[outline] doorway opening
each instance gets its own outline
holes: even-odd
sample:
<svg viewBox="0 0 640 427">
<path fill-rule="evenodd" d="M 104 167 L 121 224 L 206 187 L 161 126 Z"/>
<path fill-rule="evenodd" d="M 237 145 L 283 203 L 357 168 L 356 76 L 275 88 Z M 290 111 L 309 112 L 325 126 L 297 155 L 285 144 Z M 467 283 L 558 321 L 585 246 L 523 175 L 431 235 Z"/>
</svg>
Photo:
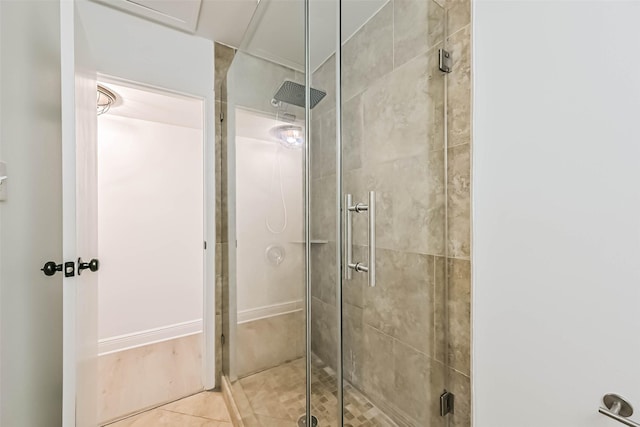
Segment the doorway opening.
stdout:
<svg viewBox="0 0 640 427">
<path fill-rule="evenodd" d="M 205 261 L 204 134 L 204 100 L 149 88 L 142 85 L 99 76 L 99 84 L 116 96 L 107 112 L 98 116 L 98 251 L 101 264 L 98 297 L 98 422 L 104 425 L 131 415 L 203 391 Z"/>
</svg>

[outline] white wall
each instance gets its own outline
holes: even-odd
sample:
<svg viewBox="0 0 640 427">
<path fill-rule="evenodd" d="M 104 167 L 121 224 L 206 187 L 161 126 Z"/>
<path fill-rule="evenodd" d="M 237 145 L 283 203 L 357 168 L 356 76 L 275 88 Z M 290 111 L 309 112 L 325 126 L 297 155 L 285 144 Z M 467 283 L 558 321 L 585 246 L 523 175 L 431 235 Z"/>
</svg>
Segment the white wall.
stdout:
<svg viewBox="0 0 640 427">
<path fill-rule="evenodd" d="M 62 261 L 61 159 L 59 2 L 0 1 L 0 112 L 0 160 L 7 162 L 9 177 L 9 199 L 0 203 L 0 389 L 0 426 L 52 426 L 61 424 L 62 406 L 62 276 L 45 277 L 39 269 L 47 261 Z"/>
<path fill-rule="evenodd" d="M 304 287 L 304 254 L 302 214 L 303 205 L 302 190 L 302 151 L 279 148 L 279 144 L 266 140 L 238 137 L 236 141 L 236 158 L 237 162 L 236 177 L 236 193 L 237 242 L 237 284 L 239 321 L 246 320 L 263 314 L 254 310 L 275 305 L 301 301 Z M 284 248 L 286 255 L 282 264 L 275 266 L 267 261 L 265 250 L 272 245 Z M 278 168 L 278 155 L 282 173 L 282 187 L 287 210 L 287 226 L 281 234 L 271 232 L 266 225 L 267 216 L 272 230 L 281 231 L 284 225 L 284 214 L 280 190 L 280 178 Z M 302 308 L 301 305 L 288 305 L 281 309 L 288 310 Z M 252 312 L 256 314 L 247 313 L 243 318 L 243 312 Z"/>
<path fill-rule="evenodd" d="M 203 203 L 202 130 L 106 114 L 99 117 L 98 189 L 99 193 L 99 254 L 101 262 L 99 300 L 99 338 L 103 342 L 102 351 L 111 351 L 132 345 L 142 345 L 160 339 L 166 339 L 201 330 L 202 313 L 203 271 L 202 247 L 203 243 Z M 128 336 L 128 340 L 123 339 L 112 341 L 123 335 Z"/>
<path fill-rule="evenodd" d="M 473 163 L 474 250 L 473 365 L 475 427 L 548 427 L 575 426 L 588 427 L 621 425 L 596 414 L 602 395 L 610 391 L 626 395 L 637 408 L 640 404 L 640 343 L 638 339 L 640 296 L 640 126 L 640 57 L 638 53 L 640 3 L 608 1 L 576 2 L 542 1 L 541 2 L 477 1 L 474 6 L 474 146 Z"/>
<path fill-rule="evenodd" d="M 304 288 L 303 199 L 303 151 L 299 149 L 288 149 L 283 147 L 270 136 L 269 132 L 272 127 L 284 124 L 268 116 L 241 110 L 236 110 L 237 134 L 235 145 L 236 161 L 235 173 L 236 189 L 236 205 L 235 213 L 237 240 L 237 297 L 238 321 L 242 322 L 266 315 L 275 314 L 301 308 Z M 267 260 L 265 251 L 272 245 L 284 248 L 286 255 L 282 264 L 275 266 Z M 281 191 L 281 183 L 287 214 L 287 223 L 284 229 L 284 214 Z M 273 232 L 266 225 L 267 218 Z"/>
</svg>

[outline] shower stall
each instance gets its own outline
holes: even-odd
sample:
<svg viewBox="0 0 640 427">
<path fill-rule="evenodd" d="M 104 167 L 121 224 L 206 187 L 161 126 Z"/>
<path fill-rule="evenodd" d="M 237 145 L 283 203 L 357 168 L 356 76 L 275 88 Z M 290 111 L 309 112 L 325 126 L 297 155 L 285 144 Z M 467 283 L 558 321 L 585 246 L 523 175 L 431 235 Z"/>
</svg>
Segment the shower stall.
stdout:
<svg viewBox="0 0 640 427">
<path fill-rule="evenodd" d="M 223 358 L 224 374 L 242 426 L 469 426 L 469 291 L 462 283 L 469 272 L 469 222 L 460 219 L 458 189 L 469 184 L 456 173 L 452 158 L 459 162 L 459 153 L 449 143 L 451 119 L 448 115 L 448 74 L 461 62 L 448 34 L 450 4 L 432 0 L 262 0 L 228 71 L 224 92 L 227 98 L 222 150 L 226 150 L 229 246 L 225 254 L 222 319 L 224 335 Z"/>
</svg>

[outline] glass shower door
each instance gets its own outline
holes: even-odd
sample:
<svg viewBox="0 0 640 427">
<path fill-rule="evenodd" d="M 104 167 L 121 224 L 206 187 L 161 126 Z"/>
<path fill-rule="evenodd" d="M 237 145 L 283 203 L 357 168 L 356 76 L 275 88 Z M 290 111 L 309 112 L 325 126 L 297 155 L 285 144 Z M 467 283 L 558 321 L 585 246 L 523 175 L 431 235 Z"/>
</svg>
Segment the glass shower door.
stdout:
<svg viewBox="0 0 640 427">
<path fill-rule="evenodd" d="M 440 415 L 440 397 L 447 387 L 447 317 L 446 215 L 445 74 L 439 68 L 439 49 L 444 48 L 445 10 L 434 0 L 379 2 L 379 8 L 355 32 L 348 26 L 359 18 L 360 9 L 348 1 L 341 3 L 342 39 L 340 76 L 341 86 L 337 123 L 341 128 L 342 208 L 344 239 L 342 298 L 343 423 L 352 426 L 445 426 L 446 418 Z"/>
<path fill-rule="evenodd" d="M 447 387 L 452 355 L 448 340 L 449 278 L 447 209 L 446 76 L 439 68 L 439 50 L 444 48 L 446 12 L 435 0 L 262 0 L 228 74 L 229 240 L 229 264 L 228 309 L 225 313 L 225 370 L 245 426 L 446 426 L 449 418 L 440 416 L 441 396 Z"/>
</svg>

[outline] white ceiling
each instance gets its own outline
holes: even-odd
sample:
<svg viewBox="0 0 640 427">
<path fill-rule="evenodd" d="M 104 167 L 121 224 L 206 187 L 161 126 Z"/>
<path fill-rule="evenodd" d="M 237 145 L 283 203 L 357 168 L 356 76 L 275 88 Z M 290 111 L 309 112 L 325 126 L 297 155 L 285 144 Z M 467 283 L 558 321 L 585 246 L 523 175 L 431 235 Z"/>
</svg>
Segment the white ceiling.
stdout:
<svg viewBox="0 0 640 427">
<path fill-rule="evenodd" d="M 255 55 L 287 66 L 300 71 L 304 71 L 304 2 L 300 0 L 262 0 L 259 5 L 241 44 L 242 50 Z M 335 52 L 336 45 L 337 13 L 335 0 L 311 0 L 310 5 L 310 45 L 311 67 L 313 71 Z M 386 4 L 389 0 L 342 0 L 342 24 L 343 42 L 347 40 Z"/>
<path fill-rule="evenodd" d="M 124 117 L 198 129 L 203 129 L 203 104 L 202 100 L 157 91 L 123 84 L 113 81 L 103 79 L 100 84 L 104 86 L 116 94 L 117 99 L 106 115 Z"/>
<path fill-rule="evenodd" d="M 234 47 L 240 47 L 247 52 L 298 70 L 304 70 L 304 2 L 300 0 L 218 0 L 94 0 L 139 16 Z M 310 0 L 311 60 L 312 69 L 316 69 L 335 51 L 336 15 L 337 0 Z M 374 15 L 388 0 L 342 0 L 343 41 L 347 39 Z"/>
</svg>

